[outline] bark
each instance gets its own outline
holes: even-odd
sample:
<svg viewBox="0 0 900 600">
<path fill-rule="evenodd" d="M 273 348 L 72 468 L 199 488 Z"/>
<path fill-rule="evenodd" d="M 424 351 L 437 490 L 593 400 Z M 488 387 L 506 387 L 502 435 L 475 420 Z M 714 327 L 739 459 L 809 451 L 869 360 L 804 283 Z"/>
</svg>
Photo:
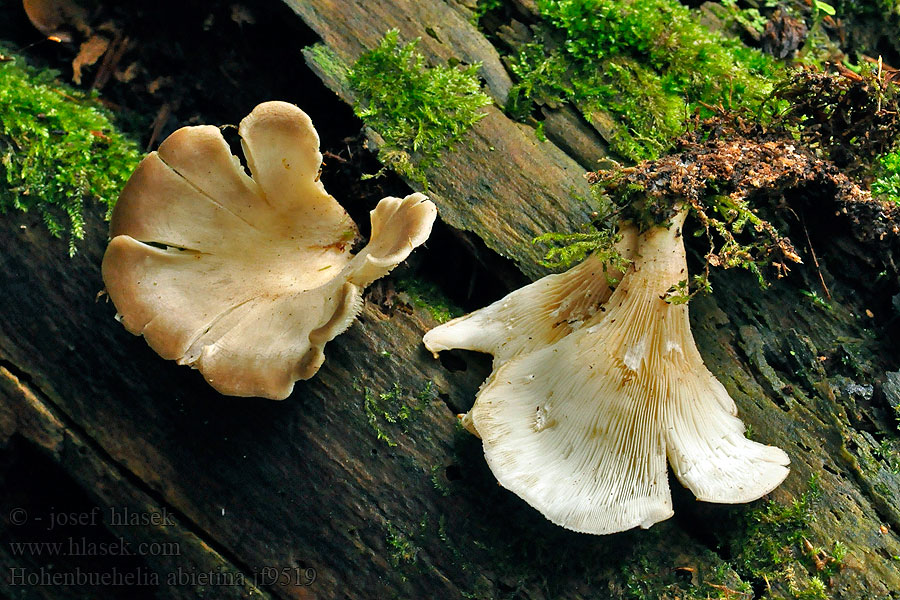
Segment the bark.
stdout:
<svg viewBox="0 0 900 600">
<path fill-rule="evenodd" d="M 673 480 L 676 517 L 647 530 L 597 537 L 562 530 L 496 484 L 481 455 L 480 442 L 456 425 L 455 413 L 468 409 L 488 371 L 484 358 L 462 353 L 437 362 L 421 346 L 421 335 L 436 324 L 425 307 L 390 310 L 369 301 L 355 326 L 327 346 L 325 367 L 284 402 L 221 397 L 195 372 L 163 360 L 113 319 L 115 310 L 99 292 L 105 225 L 93 219 L 81 254 L 70 260 L 64 242 L 50 239 L 34 216 L 15 214 L 0 218 L 0 436 L 4 490 L 1 559 L 8 572 L 2 586 L 8 597 L 92 597 L 100 587 L 20 587 L 10 575 L 37 573 L 52 563 L 52 572 L 144 572 L 147 585 L 137 589 L 103 588 L 104 597 L 211 598 L 616 598 L 665 597 L 675 589 L 737 585 L 728 541 L 762 502 L 729 508 L 698 503 Z M 784 505 L 804 495 L 814 475 L 821 491 L 809 530 L 810 543 L 830 549 L 836 540 L 848 547 L 843 567 L 828 581 L 833 598 L 896 598 L 900 585 L 900 467 L 880 443 L 897 439 L 894 407 L 899 401 L 893 280 L 876 278 L 889 257 L 855 243 L 850 223 L 822 208 L 806 214 L 806 231 L 795 224 L 790 232 L 797 245 L 815 249 L 819 267 L 809 263 L 763 292 L 746 272 L 715 274 L 715 293 L 690 303 L 694 333 L 705 363 L 731 393 L 754 439 L 783 448 L 792 457 L 791 476 L 770 497 Z M 442 220 L 477 237 L 533 280 L 546 273 L 530 240 L 541 232 L 573 230 L 590 217 L 583 167 L 604 154 L 602 142 L 572 114 L 560 111 L 559 121 L 579 127 L 579 147 L 561 148 L 491 107 L 461 146 L 427 174 Z M 511 84 L 496 51 L 468 19 L 467 3 L 436 0 L 286 1 L 346 66 L 395 26 L 404 40 L 422 37 L 420 48 L 432 63 L 482 61 L 488 91 L 502 99 Z M 13 550 L 12 542 L 81 539 L 109 544 L 120 538 L 134 551 L 132 556 L 62 556 L 52 560 Z M 306 53 L 310 66 L 343 102 L 355 101 L 339 71 Z M 88 516 L 96 506 L 101 514 L 97 522 L 44 530 L 51 515 Z M 137 515 L 166 515 L 163 523 L 125 525 L 112 517 L 126 509 Z M 832 296 L 825 306 L 801 292 L 821 289 L 820 273 Z M 789 548 L 799 568 L 815 569 L 799 548 Z M 772 597 L 794 598 L 787 586 L 774 587 Z M 140 543 L 174 544 L 175 555 Z"/>
</svg>

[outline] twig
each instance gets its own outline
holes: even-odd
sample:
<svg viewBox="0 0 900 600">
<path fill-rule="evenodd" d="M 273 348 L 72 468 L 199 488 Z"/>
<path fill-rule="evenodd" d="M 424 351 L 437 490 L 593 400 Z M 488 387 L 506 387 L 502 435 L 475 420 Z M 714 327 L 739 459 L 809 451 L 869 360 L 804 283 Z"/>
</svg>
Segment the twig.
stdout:
<svg viewBox="0 0 900 600">
<path fill-rule="evenodd" d="M 326 151 L 322 153 L 324 157 L 335 160 L 340 163 L 345 164 L 349 161 L 348 160 L 340 156 L 329 151 Z"/>
<path fill-rule="evenodd" d="M 171 112 L 171 106 L 167 101 L 159 109 L 154 120 L 149 141 L 147 145 L 146 151 L 151 151 L 156 141 L 160 135 L 165 124 Z"/>
<path fill-rule="evenodd" d="M 724 593 L 726 600 L 730 600 L 732 598 L 732 594 L 735 594 L 746 597 L 752 597 L 752 595 L 746 592 L 731 589 L 724 585 L 708 583 L 709 586 Z"/>
<path fill-rule="evenodd" d="M 804 231 L 812 258 L 817 271 L 817 273 L 828 300 L 832 300 L 831 294 L 825 282 L 821 272 L 819 263 L 811 243 L 811 240 L 805 223 L 805 219 L 801 215 L 800 220 L 803 227 Z"/>
<path fill-rule="evenodd" d="M 110 45 L 110 47 L 105 54 L 102 63 L 95 76 L 91 89 L 95 89 L 99 90 L 103 88 L 118 67 L 126 51 L 130 45 L 130 40 L 127 36 L 123 36 L 120 32 L 116 32 L 115 37 Z"/>
</svg>

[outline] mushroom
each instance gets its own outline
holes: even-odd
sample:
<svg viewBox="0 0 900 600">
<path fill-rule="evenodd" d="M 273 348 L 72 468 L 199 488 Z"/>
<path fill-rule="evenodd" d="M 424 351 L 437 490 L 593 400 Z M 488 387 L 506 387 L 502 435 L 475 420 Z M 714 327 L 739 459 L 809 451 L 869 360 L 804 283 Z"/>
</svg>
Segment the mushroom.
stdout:
<svg viewBox="0 0 900 600">
<path fill-rule="evenodd" d="M 492 354 L 495 372 L 503 363 L 517 356 L 553 344 L 581 326 L 599 311 L 605 310 L 604 306 L 613 291 L 611 281 L 622 277 L 622 273 L 611 269 L 595 255 L 591 255 L 578 265 L 563 273 L 550 275 L 521 288 L 484 308 L 453 320 L 426 333 L 422 341 L 437 359 L 439 351 L 457 348 Z M 637 228 L 629 224 L 623 224 L 620 229 L 620 237 L 615 249 L 626 259 L 631 259 L 638 234 Z M 470 414 L 460 415 L 462 424 L 474 435 L 478 435 Z"/>
<path fill-rule="evenodd" d="M 88 10 L 73 0 L 23 0 L 23 8 L 28 18 L 35 28 L 45 35 L 58 38 L 59 41 L 72 42 L 72 35 L 66 30 L 75 28 L 86 34 L 90 32 L 90 28 L 87 23 L 88 15 Z"/>
<path fill-rule="evenodd" d="M 371 213 L 372 230 L 369 242 L 355 257 L 349 249 L 359 230 L 346 212 L 325 190 L 318 176 L 322 158 L 317 134 L 308 116 L 296 106 L 282 102 L 266 102 L 256 107 L 238 127 L 251 177 L 247 175 L 216 126 L 196 126 L 179 129 L 143 160 L 123 190 L 111 218 L 109 243 L 102 265 L 103 279 L 126 330 L 142 336 L 161 357 L 196 367 L 216 390 L 227 395 L 287 398 L 296 380 L 312 378 L 324 361 L 323 345 L 348 328 L 361 308 L 361 289 L 390 271 L 429 237 L 437 208 L 421 194 L 382 199 Z"/>
<path fill-rule="evenodd" d="M 491 319 L 506 300 L 436 328 L 426 335 L 426 345 L 434 351 L 463 345 L 499 353 L 501 360 L 481 390 L 468 416 L 483 441 L 486 460 L 500 483 L 527 501 L 556 524 L 583 533 L 608 534 L 640 526 L 646 528 L 673 515 L 666 465 L 667 457 L 677 478 L 701 500 L 724 503 L 750 502 L 773 490 L 787 477 L 789 460 L 782 450 L 746 439 L 732 399 L 703 363 L 691 334 L 687 306 L 665 302 L 666 291 L 688 276 L 681 228 L 687 210 L 681 209 L 665 227 L 653 227 L 638 236 L 631 266 L 604 306 L 567 334 L 554 339 L 546 336 L 540 344 L 516 342 L 521 351 L 511 355 L 496 337 L 497 325 L 480 327 L 486 336 L 482 341 L 468 324 Z M 538 317 L 532 310 L 531 319 L 542 318 L 544 325 L 531 327 L 528 331 L 550 331 L 557 318 L 552 311 Z M 538 282 L 527 287 L 548 289 Z"/>
</svg>

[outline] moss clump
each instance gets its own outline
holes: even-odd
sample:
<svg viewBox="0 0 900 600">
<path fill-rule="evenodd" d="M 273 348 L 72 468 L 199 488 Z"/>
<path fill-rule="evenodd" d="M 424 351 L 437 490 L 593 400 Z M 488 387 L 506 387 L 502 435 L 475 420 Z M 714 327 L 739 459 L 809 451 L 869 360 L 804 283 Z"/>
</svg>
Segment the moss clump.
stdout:
<svg viewBox="0 0 900 600">
<path fill-rule="evenodd" d="M 900 204 L 900 152 L 893 152 L 880 157 L 878 164 L 878 176 L 872 184 L 871 189 L 874 194 L 894 203 Z"/>
<path fill-rule="evenodd" d="M 412 541 L 408 535 L 388 521 L 386 524 L 387 533 L 386 538 L 386 543 L 388 547 L 390 561 L 393 567 L 397 568 L 403 565 L 415 565 L 418 559 L 418 555 L 422 549 Z"/>
<path fill-rule="evenodd" d="M 764 268 L 780 278 L 789 272 L 792 264 L 802 263 L 800 254 L 781 230 L 800 220 L 797 215 L 816 196 L 832 202 L 837 213 L 849 216 L 853 234 L 862 243 L 879 247 L 883 240 L 895 240 L 900 210 L 874 199 L 860 182 L 873 158 L 895 149 L 900 129 L 897 104 L 900 97 L 883 75 L 873 70 L 849 75 L 801 68 L 775 90 L 774 99 L 791 106 L 763 125 L 748 110 L 724 111 L 709 119 L 693 118 L 690 129 L 676 141 L 675 153 L 651 161 L 588 174 L 599 210 L 589 232 L 544 236 L 558 246 L 548 258 L 582 257 L 593 251 L 608 262 L 615 259 L 613 228 L 620 219 L 630 221 L 642 230 L 668 222 L 677 207 L 684 205 L 700 224 L 697 236 L 705 236 L 709 243 L 703 273 L 678 283 L 666 295 L 669 302 L 684 303 L 697 293 L 710 291 L 709 267 L 747 269 L 766 287 L 769 277 Z M 891 170 L 897 166 L 896 155 L 886 154 L 884 159 L 883 178 L 876 181 L 875 191 L 890 192 Z"/>
<path fill-rule="evenodd" d="M 550 103 L 573 102 L 587 118 L 602 128 L 614 152 L 633 160 L 655 158 L 667 149 L 684 128 L 685 117 L 694 110 L 706 111 L 708 106 L 759 108 L 771 92 L 773 82 L 780 79 L 783 70 L 772 58 L 702 26 L 687 9 L 674 0 L 538 0 L 537 5 L 546 25 L 535 42 L 525 45 L 512 61 L 511 68 L 520 81 L 511 91 L 507 107 L 511 114 L 522 119 L 530 113 L 535 102 Z"/>
<path fill-rule="evenodd" d="M 404 278 L 397 281 L 398 289 L 408 300 L 414 306 L 426 310 L 434 320 L 441 324 L 445 323 L 452 319 L 464 315 L 464 310 L 451 302 L 440 290 L 436 284 L 413 278 Z"/>
<path fill-rule="evenodd" d="M 771 500 L 746 515 L 742 532 L 730 540 L 728 546 L 733 558 L 730 563 L 741 578 L 752 583 L 756 589 L 769 590 L 763 597 L 772 597 L 773 590 L 780 592 L 780 596 L 800 600 L 827 600 L 829 597 L 825 583 L 839 571 L 847 549 L 840 541 L 834 542 L 828 550 L 813 545 L 809 540 L 811 533 L 811 525 L 815 519 L 815 505 L 821 493 L 816 478 L 811 478 L 807 491 L 787 506 Z"/>
<path fill-rule="evenodd" d="M 490 98 L 482 92 L 477 73 L 481 65 L 428 67 L 422 54 L 416 51 L 417 40 L 400 45 L 398 30 L 391 30 L 385 36 L 378 47 L 362 55 L 349 73 L 350 84 L 360 97 L 354 109 L 357 115 L 382 136 L 384 143 L 379 152 L 380 162 L 427 189 L 424 170 L 436 163 L 442 151 L 453 148 L 468 129 L 484 116 L 481 108 L 491 103 Z"/>
<path fill-rule="evenodd" d="M 585 259 L 589 254 L 596 253 L 601 262 L 618 271 L 624 271 L 628 262 L 619 253 L 614 250 L 614 245 L 618 240 L 619 236 L 610 229 L 596 230 L 571 234 L 549 233 L 543 234 L 533 239 L 532 243 L 547 244 L 549 248 L 541 262 L 545 266 L 552 268 L 567 268 Z"/>
<path fill-rule="evenodd" d="M 390 447 L 396 447 L 398 442 L 383 428 L 388 425 L 399 427 L 402 432 L 406 432 L 415 415 L 426 407 L 427 402 L 435 396 L 433 381 L 426 381 L 417 393 L 407 393 L 396 381 L 387 392 L 377 393 L 367 387 L 361 389 L 364 395 L 364 409 L 369 423 L 376 435 L 377 439 L 383 441 Z"/>
<path fill-rule="evenodd" d="M 707 600 L 723 598 L 752 598 L 752 590 L 748 584 L 742 581 L 727 564 L 710 552 L 700 558 L 704 567 L 698 568 L 673 564 L 671 555 L 652 547 L 647 542 L 643 542 L 635 548 L 634 556 L 620 567 L 624 581 L 625 597 L 629 600 L 657 600 L 665 598 L 688 600 Z"/>
<path fill-rule="evenodd" d="M 760 581 L 798 556 L 804 539 L 809 535 L 809 528 L 813 520 L 812 504 L 819 496 L 818 486 L 813 485 L 811 489 L 789 504 L 784 505 L 774 501 L 767 501 L 763 506 L 753 510 L 746 517 L 744 531 L 730 542 L 735 557 L 733 562 L 737 571 L 743 576 L 751 580 Z"/>
<path fill-rule="evenodd" d="M 4 184 L 0 190 L 0 213 L 13 209 L 38 212 L 52 235 L 57 237 L 68 233 L 70 254 L 75 254 L 76 241 L 84 237 L 84 211 L 88 203 L 97 201 L 106 206 L 108 215 L 116 201 L 119 191 L 140 160 L 140 154 L 135 143 L 116 131 L 108 113 L 95 99 L 55 80 L 55 73 L 28 67 L 21 58 L 8 55 L 0 48 L 4 60 L 0 65 L 0 177 Z"/>
</svg>

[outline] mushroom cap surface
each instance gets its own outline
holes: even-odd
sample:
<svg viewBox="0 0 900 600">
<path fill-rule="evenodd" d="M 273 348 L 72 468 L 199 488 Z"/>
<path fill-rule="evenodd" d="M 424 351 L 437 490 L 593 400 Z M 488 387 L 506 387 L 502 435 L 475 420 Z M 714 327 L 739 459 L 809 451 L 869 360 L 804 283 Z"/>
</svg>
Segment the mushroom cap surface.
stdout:
<svg viewBox="0 0 900 600">
<path fill-rule="evenodd" d="M 110 242 L 102 264 L 104 282 L 126 329 L 143 337 L 162 357 L 198 368 L 210 384 L 223 394 L 281 399 L 289 395 L 296 380 L 312 377 L 324 361 L 323 345 L 348 328 L 361 308 L 361 288 L 387 273 L 428 237 L 436 215 L 436 207 L 421 194 L 383 199 L 372 212 L 372 234 L 368 245 L 354 257 L 349 248 L 359 231 L 345 210 L 325 190 L 317 175 L 322 161 L 317 134 L 308 116 L 296 106 L 282 102 L 266 102 L 256 107 L 240 124 L 239 131 L 251 178 L 215 126 L 196 126 L 179 129 L 143 160 L 123 190 L 111 217 Z"/>
<path fill-rule="evenodd" d="M 65 30 L 71 28 L 77 28 L 83 31 L 89 31 L 86 22 L 88 11 L 77 3 L 71 0 L 23 0 L 23 8 L 32 25 L 46 36 L 55 36 L 66 42 L 72 42 L 72 36 Z"/>
</svg>

